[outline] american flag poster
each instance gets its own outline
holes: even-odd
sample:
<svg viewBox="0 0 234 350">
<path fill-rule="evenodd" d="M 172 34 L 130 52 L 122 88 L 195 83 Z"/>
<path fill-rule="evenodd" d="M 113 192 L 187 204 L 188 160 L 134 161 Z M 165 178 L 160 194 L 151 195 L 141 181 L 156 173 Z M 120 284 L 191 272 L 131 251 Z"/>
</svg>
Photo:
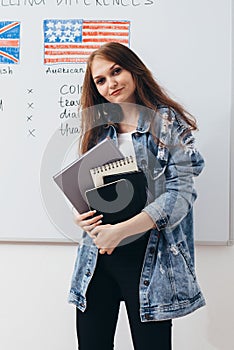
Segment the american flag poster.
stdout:
<svg viewBox="0 0 234 350">
<path fill-rule="evenodd" d="M 125 45 L 129 46 L 129 39 L 130 21 L 102 20 L 85 20 L 79 19 L 61 20 L 44 20 L 44 64 L 73 63 L 82 63 L 86 62 L 88 57 L 92 51 L 98 48 L 103 44 L 112 41 L 119 42 Z"/>
<path fill-rule="evenodd" d="M 20 22 L 16 21 L 0 21 L 0 63 L 5 64 L 15 64 L 19 63 L 20 51 Z"/>
</svg>

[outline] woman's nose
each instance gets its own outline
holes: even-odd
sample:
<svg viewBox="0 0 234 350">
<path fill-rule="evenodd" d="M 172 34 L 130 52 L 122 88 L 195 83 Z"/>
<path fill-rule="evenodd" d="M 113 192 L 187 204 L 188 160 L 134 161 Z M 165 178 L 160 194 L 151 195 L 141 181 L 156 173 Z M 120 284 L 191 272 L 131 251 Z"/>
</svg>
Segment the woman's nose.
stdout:
<svg viewBox="0 0 234 350">
<path fill-rule="evenodd" d="M 109 87 L 112 89 L 116 88 L 116 87 L 118 83 L 115 78 L 111 78 L 109 82 Z"/>
</svg>

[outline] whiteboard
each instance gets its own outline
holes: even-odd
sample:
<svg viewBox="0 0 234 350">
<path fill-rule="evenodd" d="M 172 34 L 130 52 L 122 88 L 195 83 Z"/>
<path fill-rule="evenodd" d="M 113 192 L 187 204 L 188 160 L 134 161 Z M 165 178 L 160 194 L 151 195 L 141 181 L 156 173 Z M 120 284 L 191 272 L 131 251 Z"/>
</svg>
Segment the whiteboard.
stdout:
<svg viewBox="0 0 234 350">
<path fill-rule="evenodd" d="M 58 61 L 53 60 L 51 45 L 54 27 L 56 24 L 56 35 L 61 36 L 61 25 L 66 25 L 69 32 L 69 23 L 79 31 L 80 27 L 95 22 L 108 21 L 112 24 L 128 26 L 126 35 L 129 45 L 143 60 L 160 83 L 167 88 L 170 95 L 182 103 L 197 118 L 200 131 L 196 134 L 197 146 L 206 160 L 206 167 L 202 174 L 196 181 L 196 187 L 199 195 L 195 207 L 195 239 L 198 244 L 230 244 L 232 240 L 230 228 L 230 149 L 232 61 L 231 22 L 231 0 L 197 0 L 192 2 L 184 0 L 11 0 L 0 0 L 0 108 L 1 128 L 0 149 L 1 155 L 0 180 L 0 198 L 1 214 L 0 241 L 73 242 L 78 240 L 81 233 L 74 223 L 72 209 L 52 182 L 52 176 L 61 168 L 77 157 L 77 143 L 79 135 L 79 123 L 77 112 L 85 69 L 82 53 L 78 62 L 63 62 L 60 57 L 55 56 Z M 81 43 L 82 39 L 78 32 L 70 39 L 72 43 Z M 9 30 L 3 26 L 13 26 Z M 73 35 L 68 32 L 64 36 Z"/>
</svg>

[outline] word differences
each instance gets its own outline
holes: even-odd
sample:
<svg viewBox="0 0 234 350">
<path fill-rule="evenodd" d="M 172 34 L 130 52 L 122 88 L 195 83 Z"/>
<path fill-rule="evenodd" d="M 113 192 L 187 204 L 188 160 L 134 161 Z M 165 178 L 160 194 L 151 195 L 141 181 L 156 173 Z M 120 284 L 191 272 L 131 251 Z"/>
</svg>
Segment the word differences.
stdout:
<svg viewBox="0 0 234 350">
<path fill-rule="evenodd" d="M 139 6 L 146 6 L 153 5 L 157 0 L 0 0 L 0 7 L 6 8 L 13 7 L 42 7 L 51 6 L 51 2 L 55 7 L 70 6 L 68 7 L 75 6 L 80 6 L 87 7 L 94 6 L 98 7 L 115 6 L 121 7 L 132 6 L 134 7 Z"/>
</svg>

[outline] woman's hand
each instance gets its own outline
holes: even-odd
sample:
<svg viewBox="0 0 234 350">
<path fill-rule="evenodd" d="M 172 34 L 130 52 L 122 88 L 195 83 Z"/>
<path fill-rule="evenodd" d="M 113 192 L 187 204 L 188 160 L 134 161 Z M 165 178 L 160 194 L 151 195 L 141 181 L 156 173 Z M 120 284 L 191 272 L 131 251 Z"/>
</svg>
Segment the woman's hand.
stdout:
<svg viewBox="0 0 234 350">
<path fill-rule="evenodd" d="M 149 229 L 156 228 L 155 224 L 147 213 L 142 212 L 131 218 L 131 219 L 112 225 L 109 224 L 103 225 L 100 224 L 93 229 L 92 230 L 92 235 L 97 237 L 92 238 L 95 244 L 99 249 L 99 252 L 102 254 L 106 253 L 110 255 L 121 241 L 126 238 L 141 233 L 147 232 Z"/>
<path fill-rule="evenodd" d="M 103 215 L 93 216 L 96 212 L 95 210 L 87 212 L 86 212 L 82 214 L 76 214 L 75 217 L 75 223 L 80 226 L 81 229 L 88 233 L 88 235 L 92 238 L 94 238 L 93 234 L 91 232 L 94 228 L 102 223 L 102 219 Z"/>
<path fill-rule="evenodd" d="M 110 255 L 121 240 L 120 235 L 114 229 L 114 225 L 107 224 L 105 225 L 101 225 L 103 215 L 93 216 L 96 212 L 95 210 L 93 211 L 86 212 L 82 214 L 75 213 L 75 223 L 83 230 L 92 238 L 94 243 L 99 249 L 99 254 L 104 254 L 106 253 Z"/>
<path fill-rule="evenodd" d="M 102 215 L 91 217 L 95 214 L 95 210 L 81 214 L 77 214 L 75 220 L 78 225 L 85 231 L 86 231 L 93 240 L 94 244 L 98 247 L 100 254 L 106 253 L 110 255 L 121 241 L 125 238 L 132 236 L 139 233 L 143 233 L 153 228 L 157 228 L 155 224 L 151 218 L 146 212 L 142 212 L 131 218 L 125 221 L 114 225 L 108 224 L 102 225 Z"/>
<path fill-rule="evenodd" d="M 106 252 L 109 256 L 113 251 L 123 238 L 121 234 L 121 232 L 118 228 L 118 225 L 115 225 L 107 224 L 105 225 L 99 225 L 92 229 L 91 233 L 93 237 L 93 241 L 98 248 L 100 254 L 105 254 Z"/>
</svg>

